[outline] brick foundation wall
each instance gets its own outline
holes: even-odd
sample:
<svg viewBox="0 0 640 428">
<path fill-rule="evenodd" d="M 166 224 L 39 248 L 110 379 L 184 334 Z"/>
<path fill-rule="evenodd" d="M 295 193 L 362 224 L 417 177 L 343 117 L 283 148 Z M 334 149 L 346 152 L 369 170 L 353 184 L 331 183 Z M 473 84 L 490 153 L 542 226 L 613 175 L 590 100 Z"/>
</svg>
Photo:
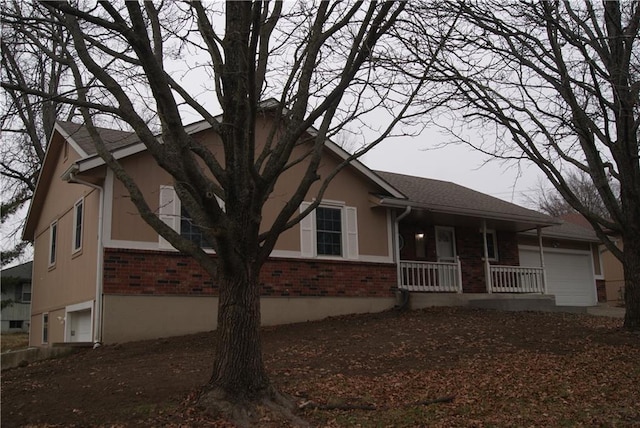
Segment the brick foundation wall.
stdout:
<svg viewBox="0 0 640 428">
<path fill-rule="evenodd" d="M 270 296 L 392 297 L 396 282 L 396 269 L 395 264 L 371 263 L 343 261 L 286 259 L 274 258 L 266 262 L 262 269 L 260 278 L 261 295 Z M 104 293 L 109 294 L 144 295 L 218 295 L 218 286 L 199 265 L 195 260 L 188 256 L 172 252 L 114 249 L 105 249 L 104 262 Z"/>
</svg>

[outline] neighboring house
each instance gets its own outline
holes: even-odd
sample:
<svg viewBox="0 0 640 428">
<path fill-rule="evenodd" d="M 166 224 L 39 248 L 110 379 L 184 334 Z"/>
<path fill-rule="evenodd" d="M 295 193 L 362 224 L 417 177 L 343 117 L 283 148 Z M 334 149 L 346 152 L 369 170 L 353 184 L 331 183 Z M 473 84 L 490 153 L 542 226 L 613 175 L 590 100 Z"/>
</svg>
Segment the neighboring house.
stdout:
<svg viewBox="0 0 640 428">
<path fill-rule="evenodd" d="M 558 224 L 553 218 L 450 183 L 387 173 L 375 173 L 356 161 L 336 175 L 318 208 L 298 225 L 282 233 L 261 274 L 261 322 L 266 325 L 312 320 L 340 314 L 381 311 L 395 306 L 397 288 L 423 293 L 470 296 L 489 293 L 542 295 L 547 292 L 542 267 L 521 266 L 519 233 Z M 54 130 L 25 227 L 24 237 L 34 242 L 34 267 L 31 345 L 45 346 L 56 342 L 118 342 L 212 330 L 216 328 L 218 286 L 193 259 L 176 251 L 140 218 L 125 189 L 97 155 L 86 130 L 81 125 L 58 122 Z M 131 133 L 103 129 L 99 130 L 111 151 L 141 188 L 151 206 L 168 225 L 191 239 L 200 239 L 173 190 L 171 177 L 159 167 Z M 286 200 L 304 165 L 296 165 L 281 176 L 263 210 L 263 222 L 268 223 Z M 331 141 L 326 142 L 319 174 L 324 176 L 349 155 Z M 214 153 L 220 153 L 220 140 L 206 124 L 198 123 L 186 128 L 194 137 L 206 142 Z M 271 124 L 267 115 L 255 126 L 258 139 L 269 131 Z M 304 209 L 318 190 L 314 187 L 300 209 Z M 303 145 L 291 157 L 298 159 L 305 149 Z"/>
<path fill-rule="evenodd" d="M 600 301 L 605 301 L 611 304 L 624 305 L 624 289 L 625 285 L 624 272 L 622 262 L 611 253 L 604 244 L 600 243 L 599 248 L 599 256 L 601 260 L 603 277 L 599 281 L 599 293 Z M 580 213 L 571 213 L 561 217 L 562 220 L 579 225 L 590 230 L 593 230 L 589 222 Z M 621 237 L 617 236 L 609 236 L 618 248 L 623 249 L 623 243 Z"/>
<path fill-rule="evenodd" d="M 1 317 L 1 332 L 6 333 L 29 332 L 29 328 L 31 317 L 30 312 L 31 294 L 32 262 L 28 262 L 23 264 L 2 270 L 0 274 L 1 278 L 1 300 L 2 304 Z"/>
</svg>

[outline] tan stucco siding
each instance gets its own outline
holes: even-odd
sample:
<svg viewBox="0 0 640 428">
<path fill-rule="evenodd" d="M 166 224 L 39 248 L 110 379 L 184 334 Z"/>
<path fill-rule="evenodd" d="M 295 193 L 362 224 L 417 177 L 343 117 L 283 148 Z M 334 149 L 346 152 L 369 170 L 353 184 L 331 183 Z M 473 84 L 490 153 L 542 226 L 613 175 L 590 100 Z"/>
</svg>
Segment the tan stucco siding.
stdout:
<svg viewBox="0 0 640 428">
<path fill-rule="evenodd" d="M 368 198 L 370 192 L 380 191 L 364 177 L 350 168 L 346 168 L 337 175 L 322 199 L 344 202 L 346 206 L 356 207 L 358 214 L 358 226 L 359 254 L 390 257 L 387 228 L 389 224 L 386 210 L 378 208 L 372 209 Z M 158 234 L 142 220 L 122 183 L 114 179 L 111 206 L 112 215 L 110 239 L 117 241 L 133 241 L 142 242 L 152 246 L 158 244 Z M 125 159 L 122 164 L 138 184 L 152 210 L 157 210 L 159 203 L 159 190 L 161 185 L 172 185 L 172 178 L 159 167 L 148 153 L 144 152 Z M 267 230 L 298 184 L 305 165 L 300 164 L 287 171 L 279 180 L 265 205 L 262 215 L 262 231 Z M 274 250 L 300 252 L 300 228 L 296 226 L 281 235 Z M 210 131 L 204 131 L 196 136 L 203 141 L 207 141 L 211 150 L 218 158 L 222 158 L 217 136 Z M 339 162 L 328 154 L 321 164 L 320 174 L 325 177 Z M 310 201 L 315 198 L 320 184 L 316 183 L 308 194 L 306 200 Z M 297 148 L 291 158 L 295 158 L 303 154 L 303 148 Z M 267 130 L 259 126 L 257 139 L 265 135 Z"/>
<path fill-rule="evenodd" d="M 98 225 L 98 214 L 100 198 L 100 192 L 93 188 L 83 185 L 66 183 L 60 177 L 74 158 L 72 150 L 65 162 L 62 152 L 48 188 L 49 194 L 56 196 L 45 198 L 37 225 L 34 240 L 34 263 L 32 283 L 32 301 L 31 305 L 32 323 L 39 323 L 43 312 L 50 312 L 50 343 L 63 341 L 64 335 L 64 322 L 58 331 L 59 321 L 51 316 L 55 313 L 64 318 L 64 308 L 68 305 L 84 302 L 95 298 Z M 74 205 L 83 197 L 83 226 L 81 251 L 74 251 L 72 246 L 74 222 Z M 53 221 L 57 222 L 56 259 L 54 265 L 49 265 L 50 245 L 50 228 Z M 40 345 L 40 332 L 36 329 L 36 345 Z"/>
<path fill-rule="evenodd" d="M 624 278 L 624 272 L 622 263 L 609 251 L 602 245 L 600 254 L 603 262 L 603 271 L 605 279 L 606 295 L 607 301 L 620 302 L 623 296 L 625 283 Z M 622 249 L 622 241 L 619 241 L 615 244 Z"/>
<path fill-rule="evenodd" d="M 215 330 L 217 326 L 217 297 L 205 296 L 194 297 L 180 296 L 134 296 L 106 295 L 104 299 L 105 305 L 103 343 L 123 342 L 173 336 Z M 262 297 L 261 302 L 261 325 L 274 325 L 317 320 L 332 316 L 357 313 L 371 313 L 391 309 L 395 303 L 395 298 L 343 297 L 310 297 L 274 298 Z"/>
<path fill-rule="evenodd" d="M 59 343 L 64 342 L 64 337 L 65 323 L 64 325 L 65 312 L 64 308 L 44 312 L 48 314 L 48 341 L 43 344 L 43 313 L 33 314 L 32 312 L 30 330 L 30 346 L 49 346 L 54 343 Z"/>
<path fill-rule="evenodd" d="M 79 185 L 66 185 L 76 188 L 77 197 L 66 210 L 62 210 L 57 218 L 56 262 L 49 267 L 50 239 L 49 226 L 36 237 L 34 244 L 34 259 L 32 309 L 33 314 L 39 313 L 57 308 L 61 306 L 83 302 L 95 298 L 98 207 L 99 203 L 99 191 Z M 83 205 L 84 214 L 83 218 L 82 247 L 80 251 L 74 252 L 72 246 L 74 211 L 74 203 L 85 193 Z"/>
<path fill-rule="evenodd" d="M 114 178 L 113 188 L 112 205 L 111 239 L 127 241 L 158 242 L 158 234 L 143 220 L 134 204 L 131 202 L 129 194 L 124 185 L 118 180 Z M 170 175 L 158 166 L 154 159 L 148 153 L 144 152 L 125 159 L 122 163 L 128 174 L 139 187 L 151 209 L 157 212 L 159 204 L 159 191 L 161 185 L 171 185 L 172 181 Z"/>
</svg>

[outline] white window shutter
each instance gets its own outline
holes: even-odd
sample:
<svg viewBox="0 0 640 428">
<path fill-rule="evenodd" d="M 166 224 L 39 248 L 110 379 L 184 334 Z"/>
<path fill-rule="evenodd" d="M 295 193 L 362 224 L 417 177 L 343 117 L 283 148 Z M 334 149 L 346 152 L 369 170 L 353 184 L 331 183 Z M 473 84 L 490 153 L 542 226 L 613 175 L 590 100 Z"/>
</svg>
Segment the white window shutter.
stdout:
<svg viewBox="0 0 640 428">
<path fill-rule="evenodd" d="M 160 186 L 159 205 L 159 219 L 162 221 L 178 233 L 180 232 L 180 202 L 174 189 L 172 186 L 166 186 Z M 163 237 L 159 234 L 159 248 L 173 248 L 171 244 Z"/>
<path fill-rule="evenodd" d="M 358 235 L 357 216 L 357 207 L 345 207 L 346 227 L 346 257 L 349 259 L 358 259 L 359 257 Z"/>
<path fill-rule="evenodd" d="M 300 228 L 301 246 L 301 255 L 304 257 L 315 257 L 315 226 L 314 228 L 315 211 L 313 211 L 302 219 L 299 224 Z M 310 204 L 309 202 L 303 202 L 300 206 L 300 212 L 302 212 L 308 208 Z"/>
</svg>

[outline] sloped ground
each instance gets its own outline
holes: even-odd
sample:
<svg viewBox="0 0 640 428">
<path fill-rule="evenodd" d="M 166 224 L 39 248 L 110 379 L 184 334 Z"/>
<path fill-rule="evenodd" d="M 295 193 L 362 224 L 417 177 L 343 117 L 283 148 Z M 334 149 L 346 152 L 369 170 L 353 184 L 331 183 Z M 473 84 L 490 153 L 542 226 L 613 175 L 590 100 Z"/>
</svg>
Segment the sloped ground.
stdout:
<svg viewBox="0 0 640 428">
<path fill-rule="evenodd" d="M 410 426 L 640 426 L 640 335 L 620 330 L 622 319 L 555 313 L 516 313 L 446 308 L 436 308 L 422 311 L 342 317 L 316 322 L 264 329 L 266 363 L 274 384 L 308 407 L 299 413 L 314 426 Z M 46 426 L 231 426 L 203 413 L 194 404 L 197 388 L 208 380 L 215 337 L 213 333 L 109 346 L 2 372 L 2 427 L 27 425 Z M 319 410 L 314 405 L 356 405 L 376 410 Z M 450 403 L 416 404 L 428 400 L 454 397 Z M 263 426 L 278 426 L 282 423 L 265 421 Z"/>
</svg>

